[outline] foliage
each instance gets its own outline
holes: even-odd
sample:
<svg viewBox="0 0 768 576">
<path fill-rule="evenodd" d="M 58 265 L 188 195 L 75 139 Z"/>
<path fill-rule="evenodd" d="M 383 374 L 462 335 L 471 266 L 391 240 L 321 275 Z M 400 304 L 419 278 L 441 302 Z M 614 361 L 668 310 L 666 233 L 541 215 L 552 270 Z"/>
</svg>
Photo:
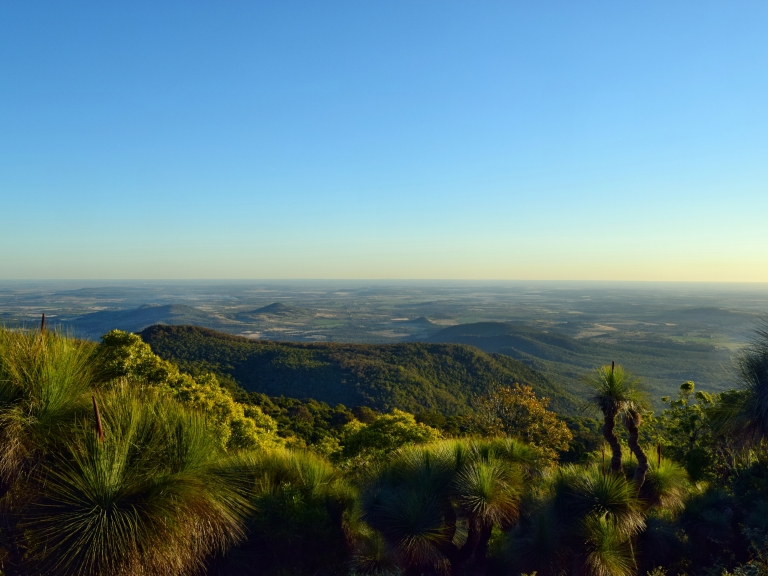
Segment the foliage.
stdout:
<svg viewBox="0 0 768 576">
<path fill-rule="evenodd" d="M 332 447 L 337 446 L 344 425 L 356 418 L 353 411 L 340 404 L 333 407 L 313 399 L 301 400 L 283 397 L 272 397 L 255 392 L 247 393 L 243 391 L 235 397 L 243 403 L 259 407 L 263 413 L 269 416 L 276 422 L 278 435 L 290 440 L 292 446 L 306 447 L 327 455 L 333 451 Z"/>
<path fill-rule="evenodd" d="M 734 401 L 722 424 L 722 428 L 742 447 L 750 448 L 759 444 L 764 440 L 768 439 L 768 324 L 757 330 L 754 338 L 738 358 L 738 374 L 741 394 L 733 398 Z"/>
<path fill-rule="evenodd" d="M 127 382 L 114 382 L 101 394 L 95 388 L 100 366 L 92 346 L 52 332 L 37 333 L 0 331 L 0 370 L 3 394 L 0 416 L 3 420 L 4 475 L 0 506 L 2 515 L 3 571 L 10 574 L 48 573 L 63 574 L 190 574 L 197 571 L 207 553 L 228 547 L 243 535 L 243 520 L 249 508 L 236 480 L 227 475 L 226 455 L 204 416 L 183 406 L 167 393 L 130 386 Z"/>
<path fill-rule="evenodd" d="M 731 445 L 717 432 L 715 421 L 718 417 L 717 413 L 722 410 L 721 395 L 697 391 L 693 382 L 689 381 L 681 385 L 677 398 L 673 399 L 666 397 L 661 398 L 667 406 L 656 420 L 657 435 L 665 456 L 684 464 L 688 473 L 694 481 L 713 479 L 719 470 L 722 474 L 726 465 L 726 459 L 732 455 Z"/>
<path fill-rule="evenodd" d="M 523 487 L 524 470 L 516 456 L 522 452 L 511 447 L 507 442 L 451 440 L 423 446 L 408 447 L 400 450 L 390 462 L 373 477 L 362 496 L 363 519 L 380 534 L 391 549 L 397 564 L 404 570 L 457 571 L 473 559 L 477 566 L 485 566 L 488 545 L 494 526 L 508 527 L 518 518 Z"/>
<path fill-rule="evenodd" d="M 642 486 L 647 466 L 645 456 L 638 443 L 638 428 L 642 420 L 642 416 L 648 406 L 648 401 L 638 379 L 634 378 L 621 367 L 612 363 L 596 369 L 584 380 L 591 390 L 586 406 L 601 411 L 604 419 L 603 434 L 612 451 L 611 469 L 615 474 L 620 470 L 622 459 L 621 445 L 614 431 L 617 417 L 622 416 L 629 433 L 629 446 L 640 464 L 635 475 L 635 480 L 638 486 Z"/>
<path fill-rule="evenodd" d="M 348 537 L 360 530 L 350 513 L 357 495 L 334 466 L 318 456 L 304 451 L 277 450 L 249 453 L 240 457 L 241 467 L 239 478 L 251 487 L 251 504 L 258 512 L 247 520 L 247 540 L 214 560 L 211 569 L 212 574 L 264 575 L 279 574 L 339 574 L 349 561 Z"/>
<path fill-rule="evenodd" d="M 658 464 L 652 464 L 649 468 L 645 482 L 642 487 L 640 494 L 647 505 L 672 512 L 678 512 L 683 508 L 690 490 L 689 477 L 685 469 L 673 461 L 664 460 Z"/>
<path fill-rule="evenodd" d="M 764 530 L 760 530 L 745 527 L 743 530 L 750 543 L 749 546 L 752 557 L 747 563 L 735 567 L 732 572 L 724 574 L 724 576 L 768 576 L 768 534 Z"/>
<path fill-rule="evenodd" d="M 561 461 L 570 463 L 579 462 L 584 462 L 588 460 L 590 453 L 597 452 L 604 444 L 604 438 L 601 432 L 601 424 L 597 419 L 584 416 L 563 416 L 562 418 L 568 427 L 572 435 L 572 439 L 569 443 L 568 450 L 561 455 Z"/>
<path fill-rule="evenodd" d="M 512 547 L 516 554 L 519 567 L 524 570 L 536 570 L 541 574 L 572 573 L 596 576 L 627 575 L 636 573 L 636 561 L 631 541 L 645 529 L 645 516 L 633 485 L 620 475 L 606 474 L 594 467 L 586 469 L 571 465 L 560 468 L 551 480 L 548 492 L 540 503 L 530 522 L 512 539 Z"/>
<path fill-rule="evenodd" d="M 415 417 L 411 414 L 395 409 L 391 413 L 379 415 L 367 424 L 354 420 L 344 426 L 341 432 L 340 440 L 342 447 L 338 457 L 342 459 L 361 458 L 366 462 L 382 460 L 388 455 L 398 449 L 410 444 L 422 444 L 434 441 L 440 438 L 439 431 L 424 424 L 416 422 Z"/>
<path fill-rule="evenodd" d="M 387 412 L 395 408 L 413 413 L 425 410 L 437 410 L 447 416 L 467 413 L 473 395 L 486 393 L 495 383 L 512 386 L 515 382 L 528 385 L 539 393 L 556 399 L 556 409 L 573 410 L 576 403 L 571 396 L 539 373 L 507 356 L 485 353 L 469 346 L 445 344 L 409 343 L 386 345 L 359 345 L 328 343 L 306 344 L 252 340 L 193 326 L 158 326 L 145 329 L 141 335 L 157 355 L 178 365 L 191 374 L 200 366 L 220 376 L 229 374 L 245 391 L 303 399 L 312 398 L 332 405 L 365 406 Z"/>
<path fill-rule="evenodd" d="M 542 453 L 552 460 L 556 459 L 559 452 L 566 451 L 573 436 L 566 423 L 553 412 L 547 409 L 549 398 L 538 398 L 530 386 L 522 386 L 516 383 L 512 386 L 497 386 L 477 401 L 477 409 L 472 419 L 474 424 L 472 431 L 484 436 L 512 436 L 541 449 Z"/>
<path fill-rule="evenodd" d="M 595 408 L 604 414 L 613 414 L 617 415 L 627 412 L 643 412 L 647 407 L 648 400 L 640 385 L 640 381 L 624 370 L 622 366 L 613 364 L 602 366 L 594 370 L 590 376 L 586 377 L 584 381 L 591 388 L 591 393 L 587 400 L 587 406 Z"/>
<path fill-rule="evenodd" d="M 91 422 L 84 421 L 77 425 L 66 448 L 45 462 L 39 484 L 33 488 L 43 496 L 29 504 L 22 517 L 22 526 L 28 539 L 37 545 L 28 561 L 48 574 L 193 574 L 200 567 L 203 558 L 216 550 L 225 550 L 244 536 L 243 521 L 249 509 L 247 502 L 235 483 L 226 481 L 227 461 L 215 435 L 199 414 L 189 412 L 176 402 L 162 397 L 141 399 L 121 387 L 103 396 L 105 441 L 100 441 Z"/>
<path fill-rule="evenodd" d="M 569 417 L 566 425 L 576 433 L 568 455 L 582 464 L 554 465 L 553 455 L 568 444 L 569 430 L 528 387 L 499 385 L 478 402 L 478 412 L 447 416 L 430 408 L 416 415 L 397 409 L 383 413 L 366 406 L 353 407 L 229 390 L 199 364 L 193 376 L 157 356 L 137 336 L 113 331 L 97 346 L 52 332 L 0 332 L 0 567 L 4 575 L 39 574 L 187 574 L 284 576 L 380 574 L 478 576 L 486 574 L 590 575 L 661 574 L 714 576 L 765 574 L 768 564 L 768 442 L 762 440 L 754 386 L 714 395 L 700 392 L 688 381 L 657 418 L 645 413 L 635 383 L 619 367 L 599 369 L 593 400 L 603 410 L 604 424 L 615 424 L 622 413 L 627 435 L 614 438 L 633 447 L 614 472 L 594 464 L 601 439 L 595 419 Z M 640 438 L 645 446 L 658 443 L 662 451 L 651 458 L 642 483 L 636 482 Z M 741 430 L 748 435 L 743 443 L 733 436 Z"/>
<path fill-rule="evenodd" d="M 181 372 L 175 365 L 156 356 L 148 345 L 137 335 L 114 330 L 103 336 L 100 351 L 100 357 L 104 367 L 103 374 L 110 378 L 124 377 L 166 390 L 180 401 L 207 414 L 217 428 L 221 444 L 229 449 L 238 449 L 275 446 L 282 443 L 276 434 L 277 424 L 257 406 L 237 403 L 230 392 L 220 386 L 216 377 L 210 373 L 202 373 L 195 378 Z"/>
<path fill-rule="evenodd" d="M 37 464 L 46 454 L 57 430 L 64 430 L 73 419 L 87 412 L 90 405 L 89 395 L 95 383 L 93 345 L 68 338 L 54 332 L 16 332 L 0 329 L 0 484 L 4 489 L 20 475 L 33 472 Z"/>
</svg>

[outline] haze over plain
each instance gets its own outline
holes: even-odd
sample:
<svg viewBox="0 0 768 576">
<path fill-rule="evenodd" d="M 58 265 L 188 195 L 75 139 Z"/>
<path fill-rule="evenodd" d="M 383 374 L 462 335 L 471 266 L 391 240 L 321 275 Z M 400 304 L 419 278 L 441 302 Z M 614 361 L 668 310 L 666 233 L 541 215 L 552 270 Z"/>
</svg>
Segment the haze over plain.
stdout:
<svg viewBox="0 0 768 576">
<path fill-rule="evenodd" d="M 768 189 L 768 110 L 768 45 L 764 40 L 768 6 L 761 2 L 593 3 L 313 3 L 182 5 L 41 2 L 0 5 L 0 189 L 4 218 L 0 233 L 0 279 L 79 278 L 394 278 L 768 281 Z"/>
</svg>

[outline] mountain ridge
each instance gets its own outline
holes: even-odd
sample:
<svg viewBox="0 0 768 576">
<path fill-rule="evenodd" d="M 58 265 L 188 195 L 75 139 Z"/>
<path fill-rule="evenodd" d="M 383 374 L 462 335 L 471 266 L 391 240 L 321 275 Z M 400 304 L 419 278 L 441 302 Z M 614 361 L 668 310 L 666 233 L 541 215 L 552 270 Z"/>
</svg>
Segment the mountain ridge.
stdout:
<svg viewBox="0 0 768 576">
<path fill-rule="evenodd" d="M 577 396 L 587 391 L 581 379 L 596 367 L 615 361 L 643 379 L 654 398 L 673 393 L 682 382 L 692 379 L 705 390 L 721 390 L 727 387 L 728 372 L 723 368 L 730 358 L 730 352 L 705 344 L 683 343 L 662 339 L 614 343 L 588 338 L 577 338 L 553 331 L 547 331 L 517 323 L 480 322 L 447 327 L 420 340 L 437 343 L 459 343 L 474 346 L 487 352 L 508 355 L 543 373 Z"/>
<path fill-rule="evenodd" d="M 226 325 L 229 321 L 216 315 L 185 304 L 145 304 L 136 308 L 121 310 L 105 310 L 91 313 L 60 323 L 66 328 L 73 329 L 77 335 L 95 339 L 112 329 L 118 329 L 130 332 L 139 332 L 149 326 L 159 323 L 181 325 L 193 323 L 200 324 L 204 323 L 208 325 L 219 327 Z"/>
<path fill-rule="evenodd" d="M 364 405 L 381 410 L 402 409 L 410 411 L 438 410 L 448 415 L 469 412 L 474 395 L 486 393 L 494 384 L 511 385 L 516 382 L 531 385 L 538 395 L 552 398 L 552 408 L 564 413 L 574 413 L 578 403 L 576 398 L 543 375 L 514 359 L 503 355 L 486 353 L 476 348 L 459 344 L 409 343 L 387 344 L 296 343 L 249 339 L 195 326 L 153 325 L 139 334 L 158 356 L 177 363 L 182 369 L 194 372 L 208 370 L 233 378 L 245 391 L 297 398 L 311 398 L 331 404 Z"/>
</svg>

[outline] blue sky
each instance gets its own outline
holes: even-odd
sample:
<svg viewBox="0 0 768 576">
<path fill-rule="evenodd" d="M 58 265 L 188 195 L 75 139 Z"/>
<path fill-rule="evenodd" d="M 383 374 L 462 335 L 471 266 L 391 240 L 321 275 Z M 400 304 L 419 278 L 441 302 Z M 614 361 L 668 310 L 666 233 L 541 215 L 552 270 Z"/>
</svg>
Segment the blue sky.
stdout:
<svg viewBox="0 0 768 576">
<path fill-rule="evenodd" d="M 0 5 L 0 279 L 65 278 L 388 278 L 768 281 L 768 2 L 386 2 L 68 2 L 5 2 Z"/>
</svg>

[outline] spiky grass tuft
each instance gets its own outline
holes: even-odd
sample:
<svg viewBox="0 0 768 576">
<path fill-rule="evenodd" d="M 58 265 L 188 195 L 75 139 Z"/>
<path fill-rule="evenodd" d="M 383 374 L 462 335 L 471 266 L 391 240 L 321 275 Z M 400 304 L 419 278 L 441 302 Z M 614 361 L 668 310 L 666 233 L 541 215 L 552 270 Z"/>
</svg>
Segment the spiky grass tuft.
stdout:
<svg viewBox="0 0 768 576">
<path fill-rule="evenodd" d="M 30 506 L 23 524 L 29 538 L 40 546 L 33 546 L 32 562 L 40 571 L 65 575 L 192 574 L 200 568 L 205 557 L 216 551 L 222 551 L 243 537 L 243 519 L 250 508 L 244 495 L 226 481 L 228 462 L 202 416 L 188 411 L 172 400 L 162 397 L 138 398 L 135 392 L 119 388 L 103 397 L 105 440 L 100 441 L 91 423 L 82 421 L 65 451 L 45 462 L 38 489 L 43 498 Z"/>
<path fill-rule="evenodd" d="M 603 474 L 600 470 L 592 469 L 587 470 L 574 466 L 564 466 L 557 474 L 554 481 L 554 497 L 553 504 L 555 513 L 563 524 L 568 525 L 585 521 L 590 516 L 604 517 L 622 538 L 631 538 L 640 532 L 645 526 L 642 506 L 636 495 L 635 487 L 621 475 Z"/>
<path fill-rule="evenodd" d="M 641 490 L 641 496 L 648 504 L 674 513 L 683 509 L 687 498 L 691 490 L 691 484 L 687 473 L 683 467 L 669 460 L 665 460 L 659 465 L 653 464 L 647 473 L 645 482 Z"/>
<path fill-rule="evenodd" d="M 67 434 L 73 420 L 87 411 L 90 406 L 90 397 L 86 396 L 93 386 L 93 344 L 74 340 L 54 331 L 36 332 L 18 332 L 0 329 L 0 480 L 9 485 L 18 476 L 32 471 L 51 445 Z"/>
</svg>

